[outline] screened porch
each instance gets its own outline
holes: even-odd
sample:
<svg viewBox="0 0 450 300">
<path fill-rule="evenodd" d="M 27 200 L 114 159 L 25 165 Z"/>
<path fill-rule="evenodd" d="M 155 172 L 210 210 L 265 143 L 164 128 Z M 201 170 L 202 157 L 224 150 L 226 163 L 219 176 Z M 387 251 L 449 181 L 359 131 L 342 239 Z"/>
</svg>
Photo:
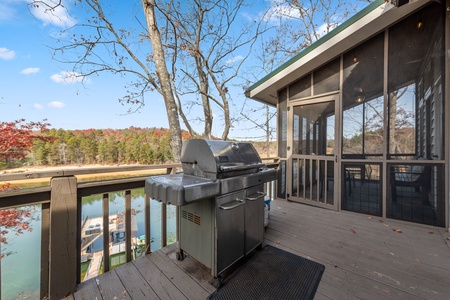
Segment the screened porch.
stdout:
<svg viewBox="0 0 450 300">
<path fill-rule="evenodd" d="M 448 225 L 446 219 L 448 186 L 446 178 L 446 138 L 445 71 L 445 36 L 446 10 L 444 4 L 433 1 L 420 1 L 380 13 L 379 18 L 385 18 L 385 27 L 371 33 L 370 20 L 367 26 L 356 29 L 347 37 L 344 32 L 359 21 L 351 20 L 335 35 L 324 41 L 320 40 L 295 61 L 299 67 L 294 73 L 297 79 L 288 76 L 282 77 L 279 73 L 265 79 L 259 85 L 267 83 L 267 90 L 273 89 L 287 79 L 292 81 L 277 90 L 279 156 L 281 157 L 278 196 L 293 201 L 338 210 L 344 210 L 441 227 Z M 347 40 L 346 45 L 330 42 L 340 34 Z M 374 4 L 362 14 L 361 18 L 381 8 Z M 256 83 L 254 89 L 261 88 Z M 266 95 L 261 92 L 261 100 Z"/>
</svg>

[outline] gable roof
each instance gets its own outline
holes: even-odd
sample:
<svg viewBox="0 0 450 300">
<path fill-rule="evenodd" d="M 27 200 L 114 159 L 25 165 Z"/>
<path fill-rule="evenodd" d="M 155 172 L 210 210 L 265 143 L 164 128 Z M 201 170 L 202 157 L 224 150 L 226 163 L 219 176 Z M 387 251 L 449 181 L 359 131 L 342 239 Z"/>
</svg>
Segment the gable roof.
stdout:
<svg viewBox="0 0 450 300">
<path fill-rule="evenodd" d="M 254 84 L 246 92 L 247 97 L 272 105 L 277 105 L 277 94 L 278 90 L 297 80 L 317 68 L 347 51 L 400 20 L 418 9 L 433 0 L 413 0 L 409 3 L 400 7 L 395 7 L 391 4 L 387 4 L 382 0 L 376 0 L 364 9 L 299 53 Z"/>
</svg>

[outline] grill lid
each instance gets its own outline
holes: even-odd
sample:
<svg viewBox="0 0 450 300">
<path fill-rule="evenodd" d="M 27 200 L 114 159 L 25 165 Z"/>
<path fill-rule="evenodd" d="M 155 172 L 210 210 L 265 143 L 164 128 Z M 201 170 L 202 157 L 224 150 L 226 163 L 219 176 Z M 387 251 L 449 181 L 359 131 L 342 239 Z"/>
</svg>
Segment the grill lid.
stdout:
<svg viewBox="0 0 450 300">
<path fill-rule="evenodd" d="M 261 161 L 260 157 L 251 143 L 240 142 L 218 141 L 198 139 L 191 139 L 183 142 L 181 157 L 181 161 L 184 173 L 197 176 L 214 179 L 220 179 L 225 178 L 258 172 L 259 168 L 266 166 Z"/>
</svg>

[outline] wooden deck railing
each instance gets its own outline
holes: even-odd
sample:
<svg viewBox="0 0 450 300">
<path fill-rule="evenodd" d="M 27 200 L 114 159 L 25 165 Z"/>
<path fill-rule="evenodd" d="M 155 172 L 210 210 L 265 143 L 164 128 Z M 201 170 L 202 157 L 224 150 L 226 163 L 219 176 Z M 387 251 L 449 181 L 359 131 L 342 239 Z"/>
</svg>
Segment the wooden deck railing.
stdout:
<svg viewBox="0 0 450 300">
<path fill-rule="evenodd" d="M 81 216 L 82 198 L 91 195 L 102 194 L 103 207 L 103 237 L 109 236 L 109 192 L 125 191 L 125 255 L 127 263 L 132 260 L 131 223 L 131 190 L 144 187 L 146 176 L 86 182 L 78 182 L 76 175 L 99 174 L 145 170 L 153 171 L 160 170 L 159 174 L 172 174 L 181 164 L 167 164 L 165 165 L 156 165 L 94 168 L 84 169 L 80 168 L 55 171 L 28 172 L 0 175 L 0 182 L 10 182 L 14 185 L 15 180 L 43 178 L 50 178 L 50 186 L 4 191 L 0 192 L 0 209 L 4 209 L 35 205 L 41 205 L 41 247 L 40 298 L 60 299 L 75 289 L 80 280 L 82 214 Z M 146 195 L 144 199 L 145 245 L 146 252 L 150 252 L 150 198 Z M 161 247 L 167 246 L 167 204 L 161 203 Z M 109 239 L 103 238 L 103 269 L 106 273 L 110 268 L 109 257 Z M 272 182 L 266 185 L 266 192 L 273 200 L 277 183 Z M 263 159 L 269 167 L 277 167 L 278 160 L 273 158 Z"/>
</svg>

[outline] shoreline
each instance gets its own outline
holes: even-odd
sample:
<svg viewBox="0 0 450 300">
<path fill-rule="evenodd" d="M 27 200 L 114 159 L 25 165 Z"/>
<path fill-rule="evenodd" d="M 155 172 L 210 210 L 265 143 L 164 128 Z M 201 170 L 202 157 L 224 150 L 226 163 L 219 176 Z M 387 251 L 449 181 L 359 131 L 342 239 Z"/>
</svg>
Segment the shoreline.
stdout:
<svg viewBox="0 0 450 300">
<path fill-rule="evenodd" d="M 93 164 L 79 166 L 81 165 L 73 166 L 75 165 L 53 166 L 40 166 L 22 167 L 9 169 L 5 169 L 0 171 L 0 177 L 1 179 L 1 175 L 11 174 L 30 173 L 41 171 L 49 171 L 72 170 L 80 170 L 94 168 L 99 168 L 121 166 L 136 166 L 136 164 L 124 165 L 106 165 Z M 81 182 L 89 181 L 89 179 L 99 179 L 116 178 L 121 176 L 126 177 L 142 176 L 149 175 L 154 175 L 162 172 L 157 169 L 151 170 L 122 171 L 102 173 L 74 175 Z M 0 179 L 0 186 L 1 185 L 8 183 L 12 185 L 28 185 L 32 184 L 41 185 L 46 183 L 50 184 L 50 177 L 46 178 L 37 178 L 3 181 Z"/>
</svg>

